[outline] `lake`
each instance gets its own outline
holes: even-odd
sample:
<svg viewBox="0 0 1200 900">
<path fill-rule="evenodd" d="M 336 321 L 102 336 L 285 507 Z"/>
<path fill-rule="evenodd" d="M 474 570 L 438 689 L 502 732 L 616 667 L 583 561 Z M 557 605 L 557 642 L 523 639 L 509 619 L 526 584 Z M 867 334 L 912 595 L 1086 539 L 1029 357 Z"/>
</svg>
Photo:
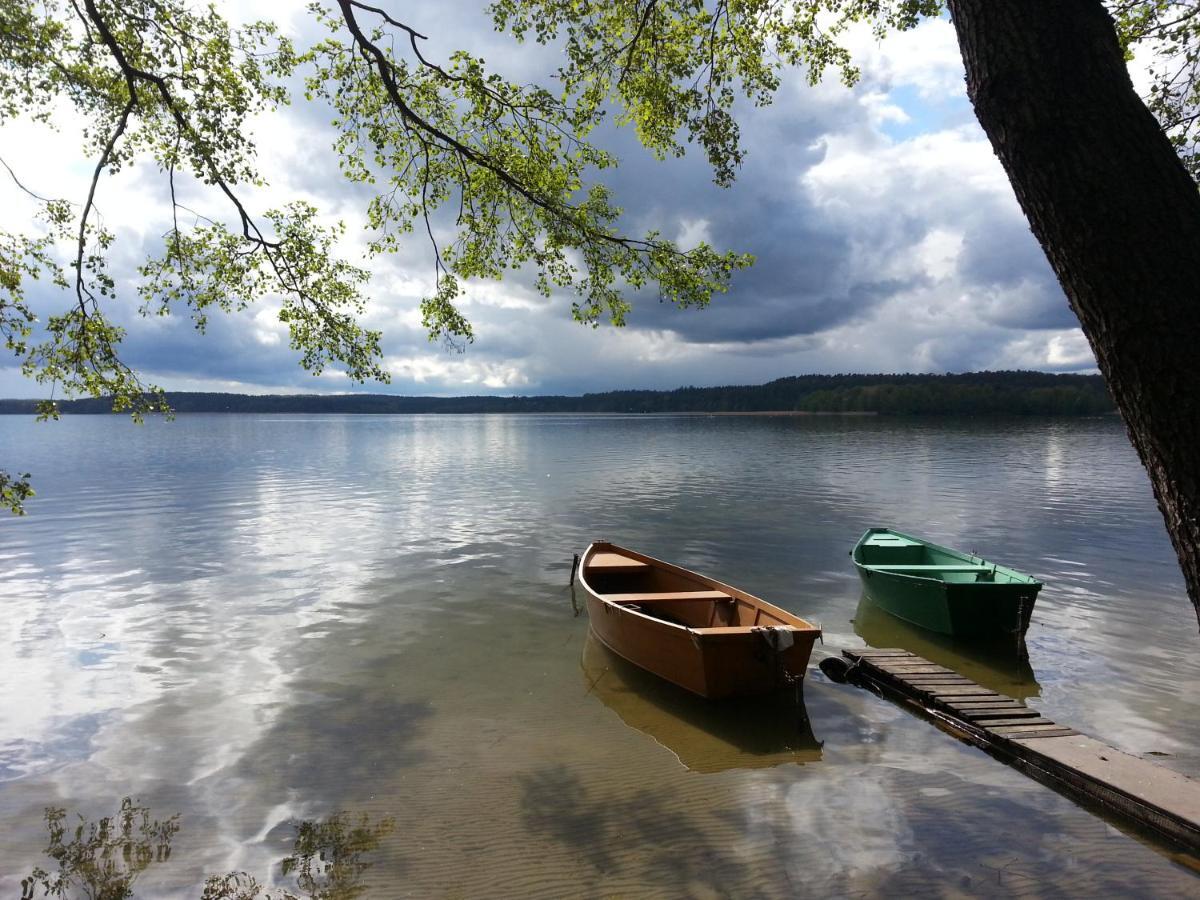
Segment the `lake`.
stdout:
<svg viewBox="0 0 1200 900">
<path fill-rule="evenodd" d="M 1146 478 L 1117 420 L 939 421 L 863 417 L 194 415 L 137 427 L 120 418 L 79 416 L 50 424 L 0 416 L 0 466 L 33 474 L 38 495 L 25 518 L 0 518 L 0 584 L 8 651 L 0 665 L 0 892 L 19 897 L 19 880 L 46 859 L 45 806 L 97 820 L 132 796 L 159 818 L 179 814 L 169 859 L 150 865 L 136 883 L 138 897 L 198 897 L 206 876 L 242 869 L 266 884 L 295 884 L 279 871 L 300 823 L 342 813 L 392 825 L 363 857 L 369 897 L 1181 895 L 1199 890 L 1194 861 L 1094 814 L 866 691 L 830 682 L 812 668 L 804 690 L 805 725 L 787 703 L 706 706 L 624 664 L 588 638 L 587 615 L 568 585 L 572 556 L 596 538 L 612 540 L 729 582 L 824 626 L 813 662 L 846 646 L 907 646 L 1127 751 L 1200 776 L 1200 635 Z M 869 525 L 888 525 L 1028 571 L 1045 581 L 1029 632 L 1027 665 L 999 653 L 972 657 L 863 603 L 848 551 Z"/>
</svg>

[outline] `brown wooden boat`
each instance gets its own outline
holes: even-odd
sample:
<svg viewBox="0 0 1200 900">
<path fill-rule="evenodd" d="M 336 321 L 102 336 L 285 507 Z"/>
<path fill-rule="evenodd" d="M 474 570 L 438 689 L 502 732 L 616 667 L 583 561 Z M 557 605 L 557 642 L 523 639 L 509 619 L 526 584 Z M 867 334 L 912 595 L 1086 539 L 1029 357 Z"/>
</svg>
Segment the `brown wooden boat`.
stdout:
<svg viewBox="0 0 1200 900">
<path fill-rule="evenodd" d="M 607 542 L 595 542 L 588 547 L 580 562 L 579 581 L 585 590 L 592 632 L 611 650 L 631 662 L 701 696 L 712 699 L 767 693 L 788 686 L 803 677 L 819 628 L 746 592 L 690 571 Z"/>
</svg>

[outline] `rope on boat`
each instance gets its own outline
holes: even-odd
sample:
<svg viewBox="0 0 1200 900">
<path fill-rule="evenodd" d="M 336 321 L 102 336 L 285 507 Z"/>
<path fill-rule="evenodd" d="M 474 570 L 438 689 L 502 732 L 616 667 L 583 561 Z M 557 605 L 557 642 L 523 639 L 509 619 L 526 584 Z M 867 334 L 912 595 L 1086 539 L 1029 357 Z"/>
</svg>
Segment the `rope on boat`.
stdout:
<svg viewBox="0 0 1200 900">
<path fill-rule="evenodd" d="M 577 571 L 580 561 L 580 555 L 576 553 L 577 554 L 573 554 L 573 560 L 570 573 L 569 585 L 573 587 Z"/>
</svg>

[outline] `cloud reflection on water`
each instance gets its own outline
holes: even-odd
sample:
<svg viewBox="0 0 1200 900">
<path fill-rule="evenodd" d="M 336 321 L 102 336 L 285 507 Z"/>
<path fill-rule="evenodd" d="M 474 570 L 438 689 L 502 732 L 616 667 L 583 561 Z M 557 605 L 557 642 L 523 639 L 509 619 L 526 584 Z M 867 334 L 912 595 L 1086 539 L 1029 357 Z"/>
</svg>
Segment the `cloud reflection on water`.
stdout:
<svg viewBox="0 0 1200 900">
<path fill-rule="evenodd" d="M 830 419 L 196 416 L 134 432 L 113 419 L 80 417 L 43 429 L 14 419 L 0 421 L 6 454 L 45 460 L 42 494 L 27 520 L 0 524 L 0 574 L 11 653 L 1 675 L 16 701 L 0 706 L 0 756 L 13 779 L 0 786 L 0 828 L 25 828 L 47 803 L 96 808 L 133 793 L 155 808 L 181 811 L 188 835 L 159 886 L 164 895 L 215 871 L 262 871 L 288 822 L 346 809 L 397 818 L 397 832 L 381 846 L 379 873 L 416 892 L 561 894 L 569 885 L 642 895 L 690 889 L 781 896 L 802 886 L 834 892 L 902 884 L 913 890 L 981 890 L 982 861 L 1050 879 L 1082 857 L 1093 867 L 1087 883 L 1112 888 L 1136 882 L 1181 889 L 1158 856 L 1049 792 L 870 695 L 811 679 L 805 694 L 821 758 L 764 768 L 735 765 L 689 772 L 684 754 L 647 739 L 590 697 L 579 669 L 588 622 L 571 614 L 567 581 L 570 556 L 598 536 L 644 548 L 823 621 L 829 641 L 850 641 L 860 591 L 846 553 L 867 524 L 901 524 L 953 546 L 975 546 L 1047 578 L 1030 634 L 1031 661 L 1048 715 L 1126 742 L 1152 738 L 1158 750 L 1168 727 L 1200 746 L 1200 715 L 1173 679 L 1197 680 L 1197 663 L 1170 612 L 1181 588 L 1142 476 L 1117 423 L 941 423 Z M 39 849 L 36 829 L 0 849 L 0 872 L 17 871 Z M 680 839 L 647 848 L 653 827 L 679 822 Z M 571 835 L 608 837 L 594 852 L 557 836 L 556 823 Z M 974 817 L 958 850 L 943 847 L 967 815 Z M 1028 824 L 1028 834 L 1007 835 L 1013 817 Z"/>
</svg>

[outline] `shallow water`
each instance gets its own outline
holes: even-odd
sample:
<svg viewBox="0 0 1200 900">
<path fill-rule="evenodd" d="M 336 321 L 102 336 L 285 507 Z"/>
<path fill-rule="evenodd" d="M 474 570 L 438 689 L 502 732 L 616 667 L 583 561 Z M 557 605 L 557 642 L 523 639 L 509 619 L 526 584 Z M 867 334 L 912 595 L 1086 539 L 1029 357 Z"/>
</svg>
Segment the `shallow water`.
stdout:
<svg viewBox="0 0 1200 900">
<path fill-rule="evenodd" d="M 779 703 L 713 710 L 623 664 L 591 641 L 567 583 L 572 556 L 594 538 L 611 539 L 730 582 L 824 625 L 826 653 L 845 646 L 904 645 L 1127 750 L 1200 775 L 1200 636 L 1146 479 L 1116 421 L 920 422 L 859 418 L 190 416 L 137 428 L 115 418 L 77 417 L 46 425 L 0 416 L 0 462 L 32 470 L 39 493 L 26 518 L 0 520 L 0 584 L 7 640 L 0 722 L 0 886 L 11 897 L 47 844 L 42 809 L 54 804 L 96 819 L 132 795 L 160 816 L 181 814 L 171 857 L 141 875 L 138 896 L 197 896 L 205 876 L 237 869 L 277 882 L 294 823 L 346 810 L 396 822 L 372 857 L 370 896 L 550 896 L 1138 895 L 1195 893 L 1197 876 L 1164 846 L 1122 830 L 869 693 L 809 675 L 803 724 Z M 1028 637 L 1028 665 L 999 653 L 974 654 L 885 616 L 862 599 L 847 552 L 868 525 L 889 525 L 1029 571 L 1045 580 Z"/>
</svg>

